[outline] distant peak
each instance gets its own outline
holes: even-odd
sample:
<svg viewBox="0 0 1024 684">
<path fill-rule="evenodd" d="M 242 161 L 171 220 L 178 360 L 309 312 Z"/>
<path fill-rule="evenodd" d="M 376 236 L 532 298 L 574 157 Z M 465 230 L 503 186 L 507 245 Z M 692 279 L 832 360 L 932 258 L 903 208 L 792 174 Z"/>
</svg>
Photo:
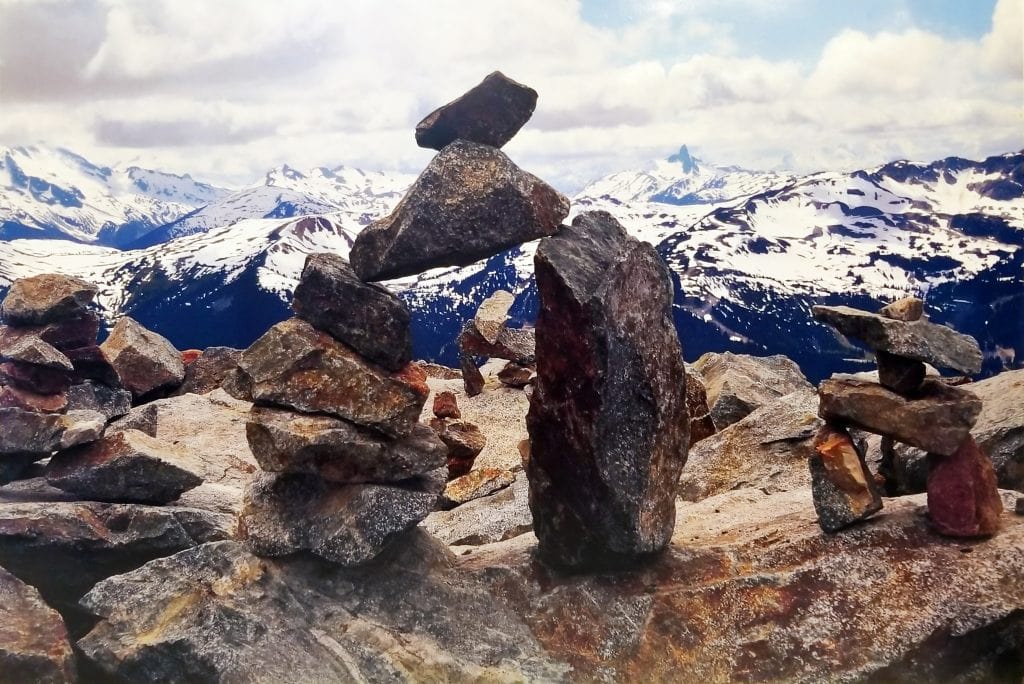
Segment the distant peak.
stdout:
<svg viewBox="0 0 1024 684">
<path fill-rule="evenodd" d="M 683 172 L 688 174 L 696 172 L 698 169 L 697 160 L 691 156 L 685 144 L 680 147 L 679 152 L 668 157 L 667 161 L 671 163 L 679 163 L 682 167 Z"/>
</svg>

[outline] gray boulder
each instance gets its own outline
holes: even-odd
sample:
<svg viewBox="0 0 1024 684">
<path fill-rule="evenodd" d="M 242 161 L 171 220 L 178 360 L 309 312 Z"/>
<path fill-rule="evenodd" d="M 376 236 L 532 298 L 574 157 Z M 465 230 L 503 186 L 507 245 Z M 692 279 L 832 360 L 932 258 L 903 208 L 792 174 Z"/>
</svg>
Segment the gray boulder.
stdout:
<svg viewBox="0 0 1024 684">
<path fill-rule="evenodd" d="M 693 364 L 693 369 L 702 379 L 715 428 L 721 430 L 745 417 L 758 408 L 780 397 L 811 386 L 794 361 L 782 355 L 759 357 L 742 354 L 707 352 Z"/>
</svg>

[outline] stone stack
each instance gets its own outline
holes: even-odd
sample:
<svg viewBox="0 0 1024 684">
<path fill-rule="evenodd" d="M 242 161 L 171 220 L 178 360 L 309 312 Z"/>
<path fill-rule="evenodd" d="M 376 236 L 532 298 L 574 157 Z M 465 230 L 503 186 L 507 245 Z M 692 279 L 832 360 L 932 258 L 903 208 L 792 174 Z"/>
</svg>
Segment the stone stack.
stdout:
<svg viewBox="0 0 1024 684">
<path fill-rule="evenodd" d="M 508 387 L 523 388 L 532 383 L 535 376 L 535 335 L 532 329 L 508 327 L 508 313 L 516 298 L 510 291 L 498 290 L 482 302 L 473 319 L 465 323 L 459 336 L 460 363 L 467 395 L 474 396 L 483 391 L 484 379 L 477 365 L 478 357 L 498 358 L 507 360 L 507 364 L 498 375 L 500 381 Z"/>
<path fill-rule="evenodd" d="M 923 318 L 923 302 L 910 296 L 872 313 L 843 306 L 814 306 L 813 317 L 832 326 L 845 336 L 860 339 L 875 355 L 878 366 L 878 383 L 840 375 L 824 381 L 819 388 L 819 415 L 828 423 L 818 436 L 816 452 L 810 463 L 815 504 L 823 530 L 835 531 L 875 513 L 882 507 L 877 485 L 864 463 L 864 449 L 854 443 L 846 429 L 852 427 L 881 435 L 889 444 L 902 443 L 928 451 L 928 499 L 930 519 L 938 532 L 955 537 L 981 537 L 995 534 L 1002 506 L 991 461 L 976 445 L 970 433 L 981 410 L 981 400 L 969 391 L 926 375 L 926 363 L 972 375 L 980 371 L 982 355 L 975 339 Z"/>
</svg>

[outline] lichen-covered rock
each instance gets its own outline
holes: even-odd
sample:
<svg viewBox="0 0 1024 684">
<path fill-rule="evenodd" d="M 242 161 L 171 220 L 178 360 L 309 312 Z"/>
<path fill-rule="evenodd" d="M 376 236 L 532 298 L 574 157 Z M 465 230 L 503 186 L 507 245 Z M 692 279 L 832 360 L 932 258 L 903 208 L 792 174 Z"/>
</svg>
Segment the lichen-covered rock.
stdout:
<svg viewBox="0 0 1024 684">
<path fill-rule="evenodd" d="M 145 328 L 129 317 L 125 316 L 118 320 L 108 337 L 100 347 L 104 355 L 116 371 L 123 387 L 131 392 L 136 401 L 157 391 L 175 387 L 181 384 L 185 376 L 185 370 L 181 355 L 166 338 Z"/>
<path fill-rule="evenodd" d="M 460 419 L 461 415 L 455 394 L 451 391 L 441 391 L 435 395 L 432 407 L 432 411 L 435 417 L 441 419 Z"/>
<path fill-rule="evenodd" d="M 428 426 L 416 425 L 408 436 L 397 439 L 386 438 L 377 433 L 330 416 L 301 414 L 265 407 L 254 407 L 246 429 L 249 447 L 260 466 L 264 471 L 314 474 L 333 482 L 346 483 L 399 481 L 428 473 L 444 466 L 448 451 L 446 446 Z"/>
<path fill-rule="evenodd" d="M 430 113 L 416 126 L 415 136 L 418 146 L 440 150 L 456 140 L 467 140 L 499 148 L 509 141 L 531 117 L 536 106 L 538 95 L 536 91 L 507 77 L 498 70 L 486 76 L 483 81 L 455 100 Z"/>
<path fill-rule="evenodd" d="M 412 357 L 412 342 L 409 310 L 402 300 L 385 288 L 362 282 L 345 259 L 335 254 L 319 253 L 309 255 L 294 294 L 292 305 L 297 315 L 319 329 L 328 332 L 341 342 L 373 362 L 391 371 L 398 371 L 410 362 Z"/>
<path fill-rule="evenodd" d="M 448 481 L 441 495 L 440 502 L 442 508 L 449 509 L 479 498 L 487 496 L 512 484 L 516 475 L 510 470 L 494 468 L 482 468 Z"/>
<path fill-rule="evenodd" d="M 91 410 L 101 412 L 109 420 L 125 415 L 131 410 L 132 394 L 126 390 L 113 388 L 107 385 L 92 381 L 88 381 L 71 386 L 67 393 L 67 410 Z"/>
<path fill-rule="evenodd" d="M 368 226 L 357 236 L 350 254 L 351 266 L 363 281 L 376 281 L 418 274 L 431 268 L 446 266 L 464 266 L 497 254 L 510 247 L 555 233 L 570 209 L 568 199 L 536 177 L 520 169 L 498 149 L 460 139 L 445 147 L 430 163 L 390 215 Z"/>
<path fill-rule="evenodd" d="M 185 380 L 175 393 L 179 395 L 190 393 L 195 394 L 206 394 L 220 388 L 228 374 L 237 369 L 242 350 L 219 346 L 214 346 L 203 350 L 195 360 L 185 366 Z"/>
<path fill-rule="evenodd" d="M 926 379 L 915 399 L 907 399 L 879 385 L 846 378 L 836 377 L 823 381 L 819 388 L 819 415 L 824 419 L 858 427 L 931 452 L 946 455 L 954 454 L 966 438 L 977 419 L 983 405 L 978 397 L 962 388 L 950 386 L 936 379 Z"/>
<path fill-rule="evenodd" d="M 745 417 L 758 408 L 780 397 L 811 386 L 795 362 L 782 355 L 759 357 L 742 354 L 707 352 L 693 364 L 693 368 L 703 381 L 712 418 L 716 429 L 721 430 Z"/>
<path fill-rule="evenodd" d="M 12 684 L 21 682 L 37 684 L 66 684 L 78 680 L 74 655 L 65 625 L 59 614 L 44 603 L 37 589 L 25 584 L 0 567 L 0 681 Z"/>
<path fill-rule="evenodd" d="M 593 212 L 578 215 L 571 226 L 540 244 L 534 260 L 540 306 L 536 327 L 538 372 L 527 418 L 532 453 L 526 468 L 531 487 L 530 503 L 542 558 L 553 564 L 572 568 L 629 563 L 661 551 L 669 541 L 674 520 L 677 483 L 687 455 L 689 428 L 685 395 L 685 371 L 681 347 L 671 316 L 672 282 L 667 268 L 651 245 L 634 240 L 609 213 Z"/>
<path fill-rule="evenodd" d="M 871 516 L 882 508 L 882 501 L 871 473 L 868 469 L 862 453 L 845 430 L 826 425 L 819 430 L 814 442 L 814 451 L 809 460 L 813 501 L 822 529 L 827 532 L 835 532 Z"/>
<path fill-rule="evenodd" d="M 369 362 L 325 332 L 319 331 L 302 319 L 292 318 L 273 326 L 242 354 L 239 366 L 245 377 L 249 397 L 256 402 L 289 407 L 300 411 L 328 413 L 393 436 L 408 435 L 416 424 L 429 392 L 423 371 L 410 364 L 397 373 L 391 373 Z"/>
<path fill-rule="evenodd" d="M 59 274 L 43 274 L 36 276 L 15 280 L 5 298 L 0 305 L 0 315 L 7 324 L 23 326 L 45 325 L 62 319 L 73 318 L 84 313 L 98 291 L 96 286 L 77 278 Z"/>
<path fill-rule="evenodd" d="M 928 478 L 927 485 L 929 517 L 938 532 L 951 537 L 982 537 L 994 535 L 998 530 L 1003 507 L 991 461 L 979 448 L 972 437 L 968 437 L 951 457 L 930 453 L 928 457 Z"/>
<path fill-rule="evenodd" d="M 282 556 L 305 550 L 340 565 L 354 566 L 371 560 L 402 533 L 412 528 L 431 512 L 444 485 L 443 469 L 423 476 L 395 483 L 340 484 L 328 482 L 317 476 L 304 474 L 266 474 L 257 479 L 248 491 L 239 524 L 250 548 L 260 556 Z"/>
</svg>

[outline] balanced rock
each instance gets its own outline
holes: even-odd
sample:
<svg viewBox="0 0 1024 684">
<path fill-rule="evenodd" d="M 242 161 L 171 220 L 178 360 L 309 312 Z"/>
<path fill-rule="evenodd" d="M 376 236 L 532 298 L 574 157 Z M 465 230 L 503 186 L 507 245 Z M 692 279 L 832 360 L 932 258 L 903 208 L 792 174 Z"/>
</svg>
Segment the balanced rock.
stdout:
<svg viewBox="0 0 1024 684">
<path fill-rule="evenodd" d="M 881 351 L 876 353 L 876 360 L 878 368 L 878 380 L 881 385 L 901 395 L 908 396 L 915 394 L 920 388 L 923 381 L 927 374 L 927 367 L 923 362 L 896 356 Z"/>
<path fill-rule="evenodd" d="M 540 306 L 537 322 L 537 372 L 527 420 L 532 452 L 527 468 L 531 489 L 530 501 L 541 556 L 554 565 L 572 567 L 627 563 L 663 550 L 672 535 L 677 483 L 687 455 L 689 428 L 685 395 L 686 374 L 680 343 L 671 318 L 672 282 L 667 268 L 651 245 L 629 237 L 623 227 L 605 211 L 581 214 L 559 234 L 541 242 L 534 259 Z"/>
<path fill-rule="evenodd" d="M 185 376 L 185 369 L 180 354 L 166 338 L 145 328 L 129 317 L 125 316 L 118 320 L 107 339 L 101 346 L 104 355 L 116 371 L 123 387 L 131 392 L 136 400 L 162 389 L 175 387 L 181 384 Z"/>
<path fill-rule="evenodd" d="M 460 139 L 445 147 L 430 163 L 391 214 L 365 228 L 355 240 L 350 254 L 351 266 L 363 281 L 376 281 L 418 274 L 430 268 L 446 266 L 465 266 L 509 248 L 556 232 L 569 210 L 569 200 L 536 177 L 521 170 L 498 149 Z"/>
<path fill-rule="evenodd" d="M 460 364 L 464 386 L 467 396 L 472 397 L 479 395 L 482 392 L 485 385 L 485 380 L 472 355 L 464 353 L 460 355 Z"/>
<path fill-rule="evenodd" d="M 460 139 L 500 148 L 512 138 L 532 116 L 538 97 L 536 91 L 507 77 L 498 70 L 484 78 L 482 82 L 458 98 L 427 115 L 416 127 L 415 135 L 418 146 L 440 150 L 454 141 Z"/>
<path fill-rule="evenodd" d="M 0 305 L 0 315 L 9 324 L 23 326 L 36 326 L 78 316 L 84 313 L 98 291 L 96 286 L 77 278 L 59 274 L 44 274 L 17 280 L 11 285 L 6 297 Z"/>
<path fill-rule="evenodd" d="M 451 391 L 442 391 L 435 394 L 432 411 L 435 417 L 441 419 L 460 419 L 461 415 L 455 394 Z"/>
<path fill-rule="evenodd" d="M 328 334 L 297 318 L 292 318 L 275 325 L 243 352 L 239 365 L 246 387 L 247 398 L 259 403 L 279 405 L 310 413 L 328 413 L 360 425 L 370 427 L 392 436 L 409 435 L 416 423 L 429 392 L 423 371 L 410 364 L 397 373 L 391 373 L 369 362 Z"/>
<path fill-rule="evenodd" d="M 944 535 L 955 537 L 980 537 L 991 536 L 998 531 L 1003 508 L 992 463 L 976 444 L 973 438 L 967 437 L 953 456 L 929 454 L 928 463 L 927 499 L 929 517 L 938 532 Z"/>
<path fill-rule="evenodd" d="M 176 500 L 186 491 L 203 483 L 200 476 L 180 465 L 188 458 L 180 449 L 163 443 L 135 429 L 113 433 L 96 442 L 61 452 L 52 458 L 46 469 L 46 478 L 51 485 L 91 500 L 117 502 L 131 502 L 161 504 Z"/>
<path fill-rule="evenodd" d="M 892 319 L 901 321 L 910 322 L 916 321 L 921 319 L 923 314 L 923 300 L 913 296 L 908 296 L 895 301 L 881 308 L 878 312 L 881 316 Z"/>
<path fill-rule="evenodd" d="M 88 381 L 71 386 L 67 393 L 67 410 L 89 410 L 101 412 L 109 420 L 125 415 L 131 410 L 132 396 L 130 392 L 126 390 L 113 388 L 107 385 L 93 381 Z"/>
<path fill-rule="evenodd" d="M 331 483 L 315 475 L 299 474 L 266 474 L 257 479 L 249 489 L 240 520 L 243 533 L 255 554 L 263 556 L 282 556 L 305 550 L 340 565 L 351 566 L 369 561 L 404 531 L 412 528 L 431 512 L 444 485 L 443 470 L 438 470 L 421 477 L 389 484 L 343 484 Z"/>
<path fill-rule="evenodd" d="M 0 408 L 17 408 L 29 411 L 43 413 L 61 413 L 68 409 L 69 399 L 65 394 L 41 394 L 12 385 L 0 385 Z"/>
<path fill-rule="evenodd" d="M 412 345 L 409 310 L 399 298 L 385 288 L 361 282 L 345 259 L 337 255 L 327 253 L 309 254 L 295 291 L 292 305 L 298 317 L 327 332 L 343 343 L 371 361 L 391 371 L 398 371 L 411 361 Z"/>
<path fill-rule="evenodd" d="M 835 532 L 872 515 L 882 509 L 882 501 L 871 473 L 868 469 L 862 452 L 855 444 L 846 430 L 827 425 L 819 430 L 814 443 L 815 451 L 809 460 L 813 501 L 822 529 L 827 532 Z"/>
<path fill-rule="evenodd" d="M 416 425 L 408 436 L 397 439 L 384 438 L 378 433 L 330 416 L 301 414 L 265 407 L 254 407 L 246 429 L 249 447 L 260 466 L 264 471 L 315 474 L 329 481 L 343 483 L 402 481 L 444 467 L 448 449 L 428 426 Z"/>
<path fill-rule="evenodd" d="M 184 381 L 174 394 L 206 394 L 221 387 L 229 373 L 237 369 L 242 351 L 234 348 L 219 346 L 214 346 L 203 350 L 193 362 L 186 364 Z"/>
<path fill-rule="evenodd" d="M 845 378 L 831 378 L 822 382 L 819 388 L 820 405 L 818 414 L 825 420 L 852 425 L 934 453 L 945 455 L 953 455 L 966 438 L 977 420 L 983 404 L 978 397 L 961 388 L 950 386 L 936 379 L 927 378 L 915 399 L 907 399 L 879 385 Z"/>
<path fill-rule="evenodd" d="M 742 354 L 708 352 L 700 357 L 693 365 L 693 370 L 701 377 L 706 391 L 707 401 L 715 427 L 720 430 L 738 421 L 758 408 L 780 397 L 811 386 L 798 367 L 793 361 L 782 355 L 759 357 Z"/>
<path fill-rule="evenodd" d="M 829 324 L 845 336 L 860 339 L 870 350 L 885 352 L 901 357 L 929 363 L 939 367 L 951 368 L 969 374 L 977 373 L 981 370 L 982 354 L 977 343 L 972 337 L 957 332 L 946 326 L 932 323 L 926 320 L 903 321 L 845 306 L 814 306 L 811 311 L 815 319 Z"/>
<path fill-rule="evenodd" d="M 476 319 L 465 322 L 459 337 L 459 348 L 462 353 L 477 356 L 495 357 L 509 360 L 522 365 L 529 365 L 533 363 L 535 356 L 535 330 L 527 328 L 510 328 L 504 325 L 494 334 L 494 340 L 490 341 L 479 331 Z"/>
<path fill-rule="evenodd" d="M 688 372 L 686 378 L 686 403 L 690 426 L 690 443 L 691 447 L 700 441 L 716 433 L 717 428 L 710 410 L 705 386 L 699 377 L 694 373 Z"/>
<path fill-rule="evenodd" d="M 476 458 L 485 447 L 487 443 L 486 437 L 477 425 L 466 421 L 448 421 L 440 419 L 433 419 L 430 424 L 447 448 L 448 479 L 453 479 L 466 474 L 470 471 Z"/>
<path fill-rule="evenodd" d="M 25 337 L 34 336 L 39 338 L 65 353 L 69 350 L 95 345 L 100 325 L 100 316 L 95 311 L 85 311 L 71 318 L 65 318 L 38 326 L 22 326 L 0 325 L 0 350 L 6 349 L 10 345 Z"/>
<path fill-rule="evenodd" d="M 478 308 L 473 321 L 476 329 L 488 344 L 496 344 L 499 335 L 505 326 L 509 311 L 515 300 L 515 296 L 510 292 L 503 290 L 497 290 L 483 301 Z"/>
<path fill-rule="evenodd" d="M 29 682 L 36 684 L 64 684 L 76 681 L 76 669 L 74 655 L 65 625 L 59 614 L 44 603 L 37 589 L 26 584 L 0 567 L 0 653 L 0 682 L 10 683 Z"/>
</svg>

